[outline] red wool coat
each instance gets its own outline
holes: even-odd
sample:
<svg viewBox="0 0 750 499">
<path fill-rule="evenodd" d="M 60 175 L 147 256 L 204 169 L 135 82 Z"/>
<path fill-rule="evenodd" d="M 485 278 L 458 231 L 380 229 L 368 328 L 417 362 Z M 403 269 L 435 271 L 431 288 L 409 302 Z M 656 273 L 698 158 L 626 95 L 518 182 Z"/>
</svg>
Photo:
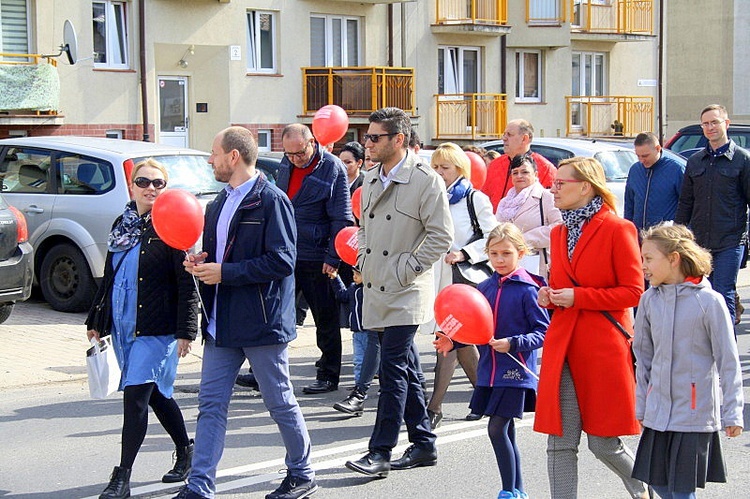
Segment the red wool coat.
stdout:
<svg viewBox="0 0 750 499">
<path fill-rule="evenodd" d="M 574 252 L 572 263 L 567 256 L 567 228 L 563 225 L 553 227 L 551 234 L 551 258 L 550 285 L 553 289 L 575 287 L 574 305 L 569 308 L 556 308 L 545 338 L 537 401 L 534 431 L 562 436 L 562 428 L 559 389 L 563 362 L 568 359 L 581 413 L 583 431 L 589 434 L 602 437 L 638 434 L 640 429 L 635 417 L 635 386 L 629 342 L 600 311 L 608 311 L 632 336 L 633 326 L 629 308 L 636 306 L 643 291 L 643 277 L 636 229 L 631 222 L 620 218 L 605 205 L 584 227 Z M 571 276 L 580 285 L 574 287 Z"/>
</svg>

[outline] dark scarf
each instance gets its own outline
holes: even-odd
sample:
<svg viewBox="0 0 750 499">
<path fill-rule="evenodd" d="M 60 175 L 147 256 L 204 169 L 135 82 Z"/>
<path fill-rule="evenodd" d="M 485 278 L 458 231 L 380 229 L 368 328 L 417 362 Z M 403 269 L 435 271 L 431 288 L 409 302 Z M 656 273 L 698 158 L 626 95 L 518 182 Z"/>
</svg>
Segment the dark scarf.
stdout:
<svg viewBox="0 0 750 499">
<path fill-rule="evenodd" d="M 568 230 L 567 239 L 568 259 L 572 260 L 573 251 L 580 238 L 584 224 L 590 220 L 595 214 L 599 212 L 603 205 L 603 199 L 597 195 L 586 205 L 580 208 L 572 210 L 561 210 L 563 222 Z"/>
<path fill-rule="evenodd" d="M 455 182 L 448 187 L 447 192 L 449 199 L 449 204 L 455 204 L 457 203 L 466 196 L 471 188 L 471 183 L 467 179 L 463 177 L 459 177 Z"/>
<path fill-rule="evenodd" d="M 150 211 L 141 217 L 138 213 L 135 201 L 132 201 L 127 204 L 123 214 L 118 222 L 113 228 L 108 237 L 107 245 L 110 252 L 120 252 L 129 250 L 139 243 L 145 226 L 150 222 Z"/>
</svg>

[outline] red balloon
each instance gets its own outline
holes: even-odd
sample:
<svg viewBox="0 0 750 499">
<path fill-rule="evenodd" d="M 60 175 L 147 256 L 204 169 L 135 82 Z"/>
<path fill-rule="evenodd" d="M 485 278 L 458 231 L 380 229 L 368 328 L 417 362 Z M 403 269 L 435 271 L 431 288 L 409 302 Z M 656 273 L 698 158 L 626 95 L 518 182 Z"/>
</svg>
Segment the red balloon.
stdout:
<svg viewBox="0 0 750 499">
<path fill-rule="evenodd" d="M 359 231 L 358 227 L 350 226 L 339 231 L 334 241 L 336 250 L 341 260 L 350 265 L 355 266 L 357 262 L 358 244 L 357 232 Z"/>
<path fill-rule="evenodd" d="M 446 287 L 438 293 L 434 304 L 435 320 L 440 330 L 452 340 L 467 344 L 482 345 L 488 344 L 494 333 L 493 313 L 489 303 L 482 293 L 475 288 L 465 284 L 453 284 Z"/>
<path fill-rule="evenodd" d="M 203 208 L 195 196 L 189 192 L 179 189 L 168 189 L 158 196 L 151 211 L 151 215 L 154 228 L 161 239 L 168 245 L 174 248 L 186 251 L 196 243 L 203 232 L 204 224 L 204 213 Z"/>
<path fill-rule="evenodd" d="M 312 130 L 315 137 L 320 144 L 325 145 L 337 142 L 344 136 L 349 126 L 349 119 L 345 110 L 336 105 L 327 105 L 322 107 L 315 113 L 312 124 Z"/>
<path fill-rule="evenodd" d="M 471 151 L 464 151 L 469 158 L 471 163 L 471 177 L 470 181 L 475 189 L 481 189 L 486 180 L 487 174 L 487 168 L 485 163 L 481 156 Z"/>
<path fill-rule="evenodd" d="M 361 219 L 361 203 L 362 187 L 360 186 L 353 192 L 351 198 L 352 210 L 354 215 L 357 219 Z"/>
</svg>

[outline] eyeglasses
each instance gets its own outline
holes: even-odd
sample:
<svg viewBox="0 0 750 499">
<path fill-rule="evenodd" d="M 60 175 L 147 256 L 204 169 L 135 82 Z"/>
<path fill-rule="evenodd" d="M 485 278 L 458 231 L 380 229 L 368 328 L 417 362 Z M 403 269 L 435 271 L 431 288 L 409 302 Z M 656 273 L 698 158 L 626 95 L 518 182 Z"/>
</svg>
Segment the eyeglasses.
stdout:
<svg viewBox="0 0 750 499">
<path fill-rule="evenodd" d="M 559 190 L 567 183 L 579 183 L 584 182 L 583 180 L 571 179 L 556 179 L 556 180 L 552 182 L 552 186 L 557 190 Z"/>
<path fill-rule="evenodd" d="M 297 152 L 284 152 L 284 154 L 287 158 L 291 159 L 295 157 L 300 157 L 298 158 L 304 157 L 308 148 L 311 144 L 311 142 L 308 142 L 302 150 Z"/>
<path fill-rule="evenodd" d="M 377 143 L 381 137 L 387 137 L 394 136 L 399 134 L 399 132 L 394 133 L 374 134 L 364 134 L 363 137 L 365 141 L 369 140 L 374 143 Z"/>
<path fill-rule="evenodd" d="M 134 180 L 134 184 L 140 188 L 146 189 L 151 185 L 153 185 L 155 189 L 160 190 L 165 188 L 167 184 L 166 180 L 158 178 L 154 179 L 150 179 L 145 177 L 139 177 Z"/>
<path fill-rule="evenodd" d="M 727 121 L 725 120 L 713 120 L 709 122 L 704 122 L 700 123 L 701 128 L 705 129 L 708 128 L 712 128 L 717 127 L 721 124 Z"/>
</svg>

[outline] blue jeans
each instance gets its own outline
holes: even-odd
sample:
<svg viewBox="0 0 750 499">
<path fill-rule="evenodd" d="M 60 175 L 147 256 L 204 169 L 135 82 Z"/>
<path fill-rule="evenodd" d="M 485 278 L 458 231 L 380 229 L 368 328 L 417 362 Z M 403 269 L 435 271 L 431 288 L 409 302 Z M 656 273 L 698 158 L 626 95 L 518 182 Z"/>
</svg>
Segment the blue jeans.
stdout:
<svg viewBox="0 0 750 499">
<path fill-rule="evenodd" d="M 436 436 L 431 430 L 426 408 L 424 392 L 418 377 L 418 359 L 412 346 L 414 336 L 418 326 L 414 325 L 385 327 L 382 335 L 380 373 L 380 382 L 381 392 L 378 403 L 377 417 L 369 445 L 370 452 L 377 452 L 390 461 L 392 448 L 396 446 L 402 421 L 406 424 L 409 441 L 418 447 L 430 451 L 434 449 Z"/>
<path fill-rule="evenodd" d="M 367 345 L 368 338 L 367 337 L 367 331 L 352 331 L 353 365 L 353 369 L 355 384 L 359 381 L 361 370 L 361 368 Z"/>
<path fill-rule="evenodd" d="M 718 251 L 712 251 L 713 263 L 713 270 L 709 277 L 711 283 L 714 290 L 721 294 L 724 298 L 733 323 L 735 318 L 735 290 L 738 273 L 740 267 L 743 249 L 742 245 Z"/>
<path fill-rule="evenodd" d="M 207 336 L 204 347 L 200 387 L 198 399 L 199 405 L 192 470 L 188 482 L 189 489 L 210 499 L 214 497 L 217 467 L 224 450 L 229 404 L 235 379 L 245 359 L 250 361 L 265 405 L 279 429 L 287 452 L 285 462 L 287 469 L 292 476 L 308 480 L 314 477 L 310 459 L 311 443 L 303 416 L 295 398 L 289 377 L 287 344 L 240 348 L 215 347 L 215 341 Z"/>
<path fill-rule="evenodd" d="M 695 499 L 696 497 L 695 492 L 670 492 L 667 486 L 656 486 L 652 485 L 653 490 L 663 499 Z"/>
<path fill-rule="evenodd" d="M 362 352 L 361 363 L 359 374 L 357 374 L 356 363 L 356 349 L 355 352 L 355 385 L 362 393 L 366 393 L 379 369 L 380 361 L 380 341 L 378 333 L 374 331 L 365 330 L 363 331 L 354 333 L 354 337 L 364 337 L 365 341 L 364 351 Z"/>
</svg>

